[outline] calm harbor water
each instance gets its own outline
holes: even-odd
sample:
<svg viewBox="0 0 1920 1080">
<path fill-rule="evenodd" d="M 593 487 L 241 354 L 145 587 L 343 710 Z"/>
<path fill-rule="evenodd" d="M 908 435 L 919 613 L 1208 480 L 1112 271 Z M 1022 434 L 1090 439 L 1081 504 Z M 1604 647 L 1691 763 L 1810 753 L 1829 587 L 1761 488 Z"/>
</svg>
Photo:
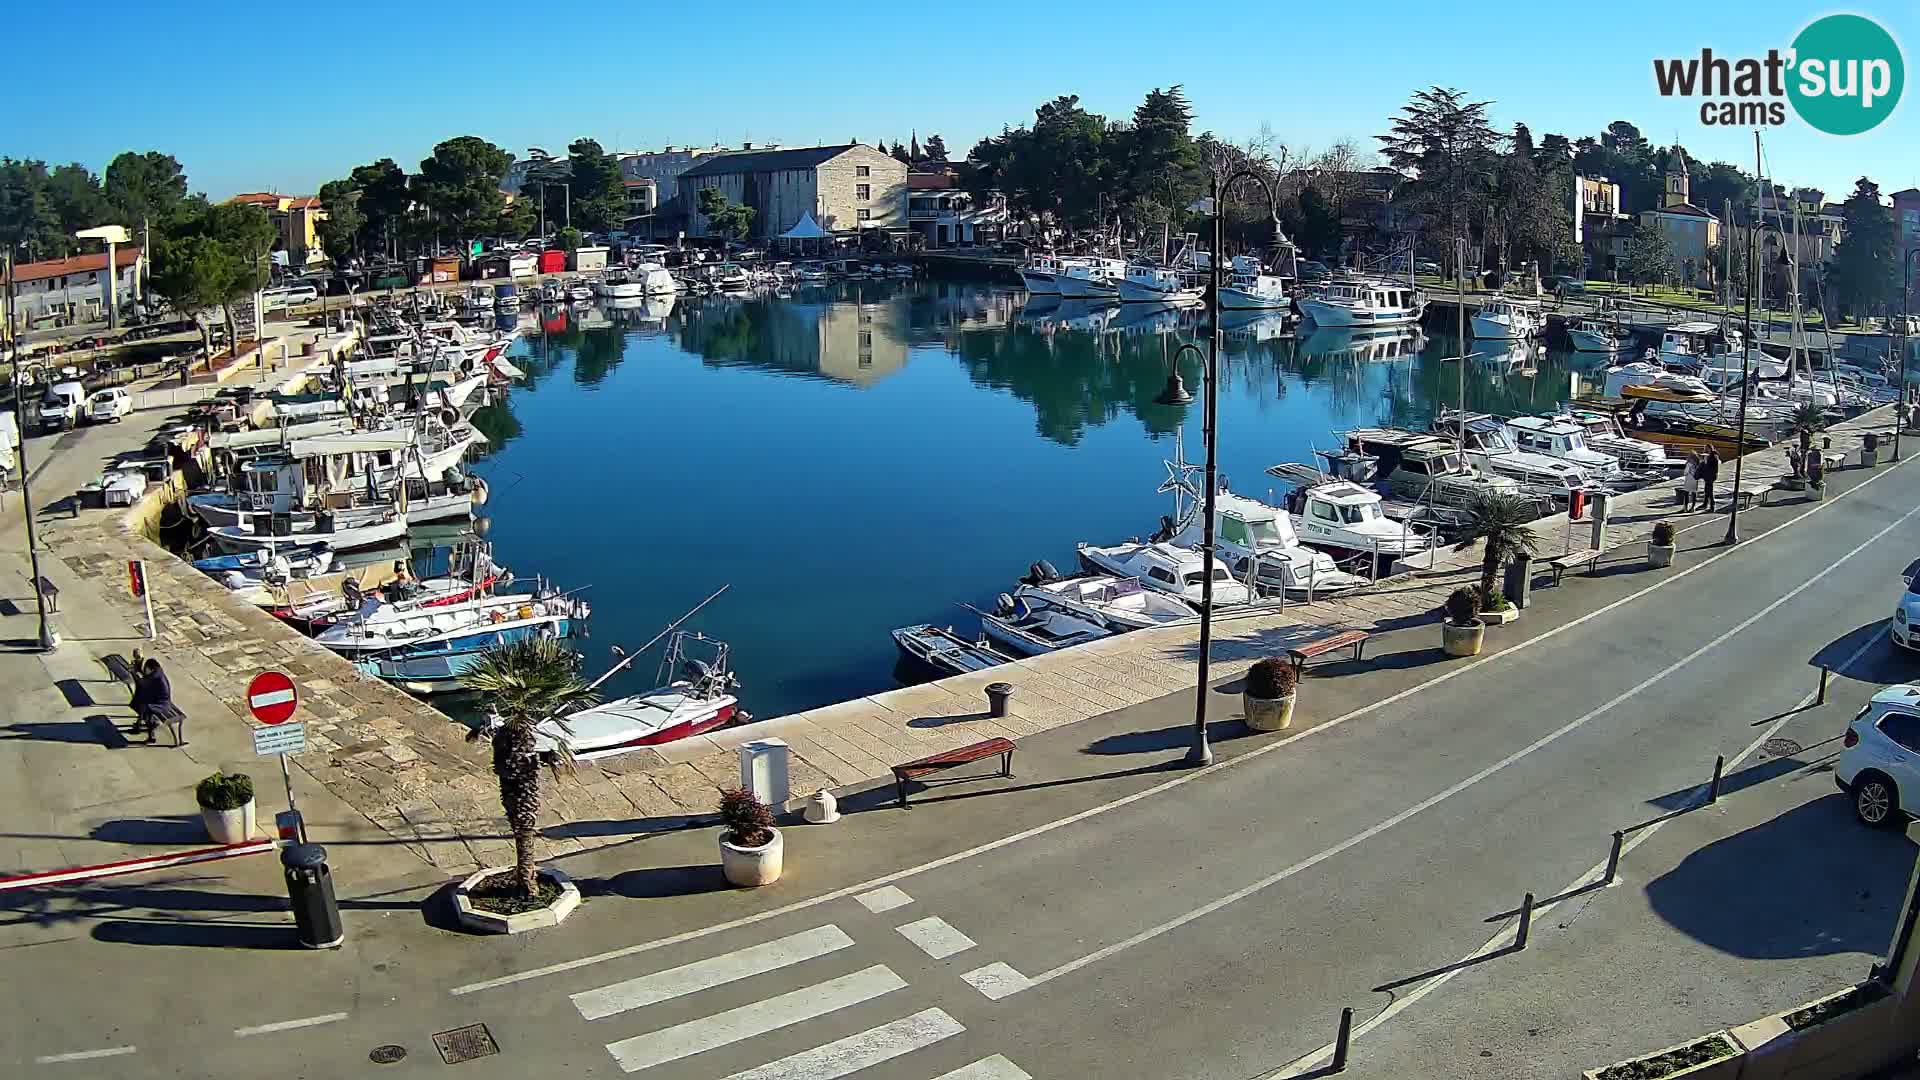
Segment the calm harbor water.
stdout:
<svg viewBox="0 0 1920 1080">
<path fill-rule="evenodd" d="M 695 298 L 622 310 L 528 311 L 533 327 L 513 349 L 530 382 L 475 418 L 492 443 L 474 466 L 493 490 L 486 510 L 496 557 L 522 577 L 543 573 L 564 588 L 586 586 L 596 608 L 584 649 L 590 676 L 607 669 L 611 645 L 637 646 L 721 584 L 732 588 L 689 625 L 730 642 L 746 707 L 764 719 L 898 686 L 892 627 L 927 621 L 978 629 L 964 603 L 986 607 L 1037 559 L 1071 570 L 1076 540 L 1107 543 L 1151 532 L 1172 498 L 1156 492 L 1179 439 L 1189 459 L 1200 458 L 1200 406 L 1154 405 L 1179 343 L 1194 339 L 1201 315 L 1028 302 L 1020 291 L 975 284 L 868 281 L 808 289 L 792 298 Z M 1342 333 L 1282 334 L 1269 318 L 1229 320 L 1221 383 L 1220 467 L 1240 493 L 1266 498 L 1277 483 L 1263 469 L 1280 461 L 1308 461 L 1341 430 L 1375 423 L 1421 426 L 1456 397 L 1455 341 L 1446 333 L 1368 341 Z M 1470 361 L 1467 397 L 1471 408 L 1509 414 L 1544 408 L 1568 396 L 1567 357 L 1519 353 Z M 653 686 L 655 661 L 645 657 L 604 689 L 620 694 Z M 1203 372 L 1190 351 L 1182 375 L 1197 397 Z"/>
</svg>

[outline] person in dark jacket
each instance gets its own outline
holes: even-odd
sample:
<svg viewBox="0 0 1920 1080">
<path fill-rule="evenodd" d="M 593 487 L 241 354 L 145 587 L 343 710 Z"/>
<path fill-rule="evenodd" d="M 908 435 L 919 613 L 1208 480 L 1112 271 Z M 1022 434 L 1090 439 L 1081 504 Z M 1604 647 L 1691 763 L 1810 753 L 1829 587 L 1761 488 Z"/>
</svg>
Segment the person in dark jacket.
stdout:
<svg viewBox="0 0 1920 1080">
<path fill-rule="evenodd" d="M 1715 487 L 1720 466 L 1720 459 L 1715 448 L 1710 445 L 1706 451 L 1699 473 L 1704 489 L 1704 501 L 1700 508 L 1706 512 L 1712 512 L 1715 504 Z"/>
<path fill-rule="evenodd" d="M 137 715 L 133 733 L 146 733 L 148 743 L 155 743 L 159 721 L 157 713 L 160 707 L 172 705 L 170 683 L 157 659 L 146 658 L 136 679 L 131 704 Z"/>
</svg>

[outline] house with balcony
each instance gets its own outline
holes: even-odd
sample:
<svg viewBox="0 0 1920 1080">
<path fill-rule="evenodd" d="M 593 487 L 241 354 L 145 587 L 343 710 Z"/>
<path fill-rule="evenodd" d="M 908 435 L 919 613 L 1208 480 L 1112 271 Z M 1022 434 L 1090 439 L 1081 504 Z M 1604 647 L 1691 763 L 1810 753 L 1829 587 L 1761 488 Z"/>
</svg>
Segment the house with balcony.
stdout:
<svg viewBox="0 0 1920 1080">
<path fill-rule="evenodd" d="M 972 193 L 952 187 L 952 177 L 944 173 L 913 173 L 908 176 L 907 209 L 908 227 L 921 237 L 927 251 L 995 244 L 1005 235 L 1009 215 L 1005 198 L 993 192 L 978 201 Z"/>
<path fill-rule="evenodd" d="M 268 192 L 236 194 L 229 202 L 259 206 L 267 212 L 279 233 L 274 248 L 276 264 L 294 268 L 327 261 L 328 257 L 320 242 L 317 231 L 317 223 L 326 218 L 326 210 L 317 196 L 291 196 Z"/>
<path fill-rule="evenodd" d="M 1624 211 L 1621 185 L 1607 177 L 1577 175 L 1572 178 L 1571 201 L 1573 240 L 1581 246 L 1584 276 L 1599 279 L 1609 278 L 1621 268 L 1633 226 L 1633 217 Z"/>
</svg>

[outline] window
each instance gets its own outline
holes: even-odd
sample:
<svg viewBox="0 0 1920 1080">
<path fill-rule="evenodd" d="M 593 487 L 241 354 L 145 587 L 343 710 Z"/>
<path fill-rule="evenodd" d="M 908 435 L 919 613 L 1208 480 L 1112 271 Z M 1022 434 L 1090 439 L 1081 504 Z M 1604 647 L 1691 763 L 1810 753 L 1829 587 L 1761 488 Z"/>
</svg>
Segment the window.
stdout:
<svg viewBox="0 0 1920 1080">
<path fill-rule="evenodd" d="M 870 351 L 873 343 L 873 333 L 866 331 L 862 331 L 859 335 L 859 345 L 861 349 Z"/>
<path fill-rule="evenodd" d="M 863 178 L 869 177 L 871 174 L 870 166 L 862 165 L 856 167 L 856 176 Z"/>
<path fill-rule="evenodd" d="M 1231 517 L 1223 517 L 1221 523 L 1221 538 L 1229 543 L 1246 546 L 1250 539 L 1248 527 L 1244 521 Z"/>
<path fill-rule="evenodd" d="M 1160 567 L 1151 567 L 1148 571 L 1148 577 L 1154 580 L 1167 584 L 1174 584 L 1175 580 L 1171 572 L 1164 568 Z"/>
<path fill-rule="evenodd" d="M 1316 501 L 1310 505 L 1311 516 L 1324 521 L 1338 522 L 1340 518 L 1335 508 Z"/>
<path fill-rule="evenodd" d="M 860 184 L 856 186 L 856 198 L 860 201 L 866 201 L 870 199 L 871 195 L 870 185 L 864 184 Z"/>
<path fill-rule="evenodd" d="M 1878 726 L 1882 733 L 1895 743 L 1910 751 L 1920 753 L 1920 717 L 1907 714 L 1894 712 L 1883 717 Z"/>
<path fill-rule="evenodd" d="M 857 211 L 857 220 L 862 221 L 866 221 L 871 220 L 871 210 L 862 208 Z"/>
</svg>

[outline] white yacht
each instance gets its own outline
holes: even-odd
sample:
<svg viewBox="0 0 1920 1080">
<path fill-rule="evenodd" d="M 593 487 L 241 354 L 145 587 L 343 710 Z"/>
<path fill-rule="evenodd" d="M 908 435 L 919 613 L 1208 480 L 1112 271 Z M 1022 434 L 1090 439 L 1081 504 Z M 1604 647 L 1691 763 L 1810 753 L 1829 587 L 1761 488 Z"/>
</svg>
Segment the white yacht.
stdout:
<svg viewBox="0 0 1920 1080">
<path fill-rule="evenodd" d="M 1472 335 L 1476 339 L 1501 340 L 1530 340 L 1540 331 L 1542 321 L 1536 306 L 1501 295 L 1489 299 L 1471 318 Z"/>
<path fill-rule="evenodd" d="M 1440 438 L 1453 438 L 1462 444 L 1465 459 L 1477 472 L 1511 478 L 1532 491 L 1563 501 L 1570 490 L 1587 486 L 1589 476 L 1586 468 L 1571 461 L 1521 448 L 1504 422 L 1488 414 L 1466 414 L 1463 428 L 1462 414 L 1456 410 L 1445 410 L 1433 419 L 1429 430 Z"/>
<path fill-rule="evenodd" d="M 1254 585 L 1263 595 L 1321 596 L 1344 591 L 1369 583 L 1366 578 L 1341 570 L 1330 554 L 1303 546 L 1286 511 L 1224 490 L 1216 494 L 1215 542 L 1237 581 Z M 1193 549 L 1203 541 L 1201 513 L 1194 513 L 1172 543 Z"/>
<path fill-rule="evenodd" d="M 321 511 L 309 516 L 259 514 L 240 524 L 211 528 L 207 534 L 221 550 L 235 554 L 290 544 L 321 545 L 336 551 L 386 544 L 407 535 L 407 518 L 393 507 L 372 507 L 360 510 Z"/>
<path fill-rule="evenodd" d="M 1077 553 L 1083 567 L 1090 572 L 1138 579 L 1145 587 L 1176 596 L 1197 607 L 1201 604 L 1205 579 L 1202 555 L 1194 550 L 1163 542 L 1133 542 L 1109 546 L 1077 545 Z M 1246 587 L 1234 580 L 1224 560 L 1215 560 L 1212 575 L 1213 597 L 1216 604 L 1241 604 L 1249 601 L 1250 594 Z"/>
<path fill-rule="evenodd" d="M 1403 325 L 1418 322 L 1426 308 L 1426 296 L 1407 283 L 1385 279 L 1345 277 L 1335 279 L 1315 288 L 1297 301 L 1303 316 L 1318 326 L 1326 327 Z"/>
<path fill-rule="evenodd" d="M 1118 300 L 1120 281 L 1126 274 L 1126 263 L 1122 259 L 1099 257 L 1067 260 L 1055 278 L 1058 293 L 1065 300 Z"/>
<path fill-rule="evenodd" d="M 1386 517 L 1380 494 L 1352 481 L 1332 480 L 1308 466 L 1289 463 L 1270 467 L 1268 474 L 1298 485 L 1286 499 L 1293 527 L 1302 542 L 1342 558 L 1358 555 L 1375 556 L 1388 563 L 1428 551 L 1436 542 L 1430 530 Z"/>
<path fill-rule="evenodd" d="M 1265 273 L 1257 260 L 1249 256 L 1234 256 L 1230 263 L 1231 274 L 1220 290 L 1220 307 L 1225 310 L 1286 310 L 1290 308 L 1292 300 L 1287 288 L 1288 279 Z"/>
<path fill-rule="evenodd" d="M 1613 457 L 1628 469 L 1678 471 L 1684 464 L 1668 456 L 1663 446 L 1657 443 L 1632 437 L 1624 432 L 1617 417 L 1612 414 L 1589 409 L 1573 409 L 1568 411 L 1554 414 L 1554 419 L 1579 425 L 1584 430 L 1586 443 L 1590 448 Z"/>
<path fill-rule="evenodd" d="M 1135 263 L 1126 268 L 1125 275 L 1118 284 L 1119 299 L 1124 303 L 1154 303 L 1174 305 L 1194 305 L 1202 302 L 1205 294 L 1204 278 L 1194 270 L 1178 266 L 1165 266 L 1153 263 Z"/>
<path fill-rule="evenodd" d="M 1546 417 L 1525 416 L 1506 420 L 1506 425 L 1519 449 L 1567 461 L 1580 468 L 1596 481 L 1605 481 L 1619 476 L 1623 472 L 1618 459 L 1590 448 L 1586 444 L 1584 427 Z"/>
</svg>

